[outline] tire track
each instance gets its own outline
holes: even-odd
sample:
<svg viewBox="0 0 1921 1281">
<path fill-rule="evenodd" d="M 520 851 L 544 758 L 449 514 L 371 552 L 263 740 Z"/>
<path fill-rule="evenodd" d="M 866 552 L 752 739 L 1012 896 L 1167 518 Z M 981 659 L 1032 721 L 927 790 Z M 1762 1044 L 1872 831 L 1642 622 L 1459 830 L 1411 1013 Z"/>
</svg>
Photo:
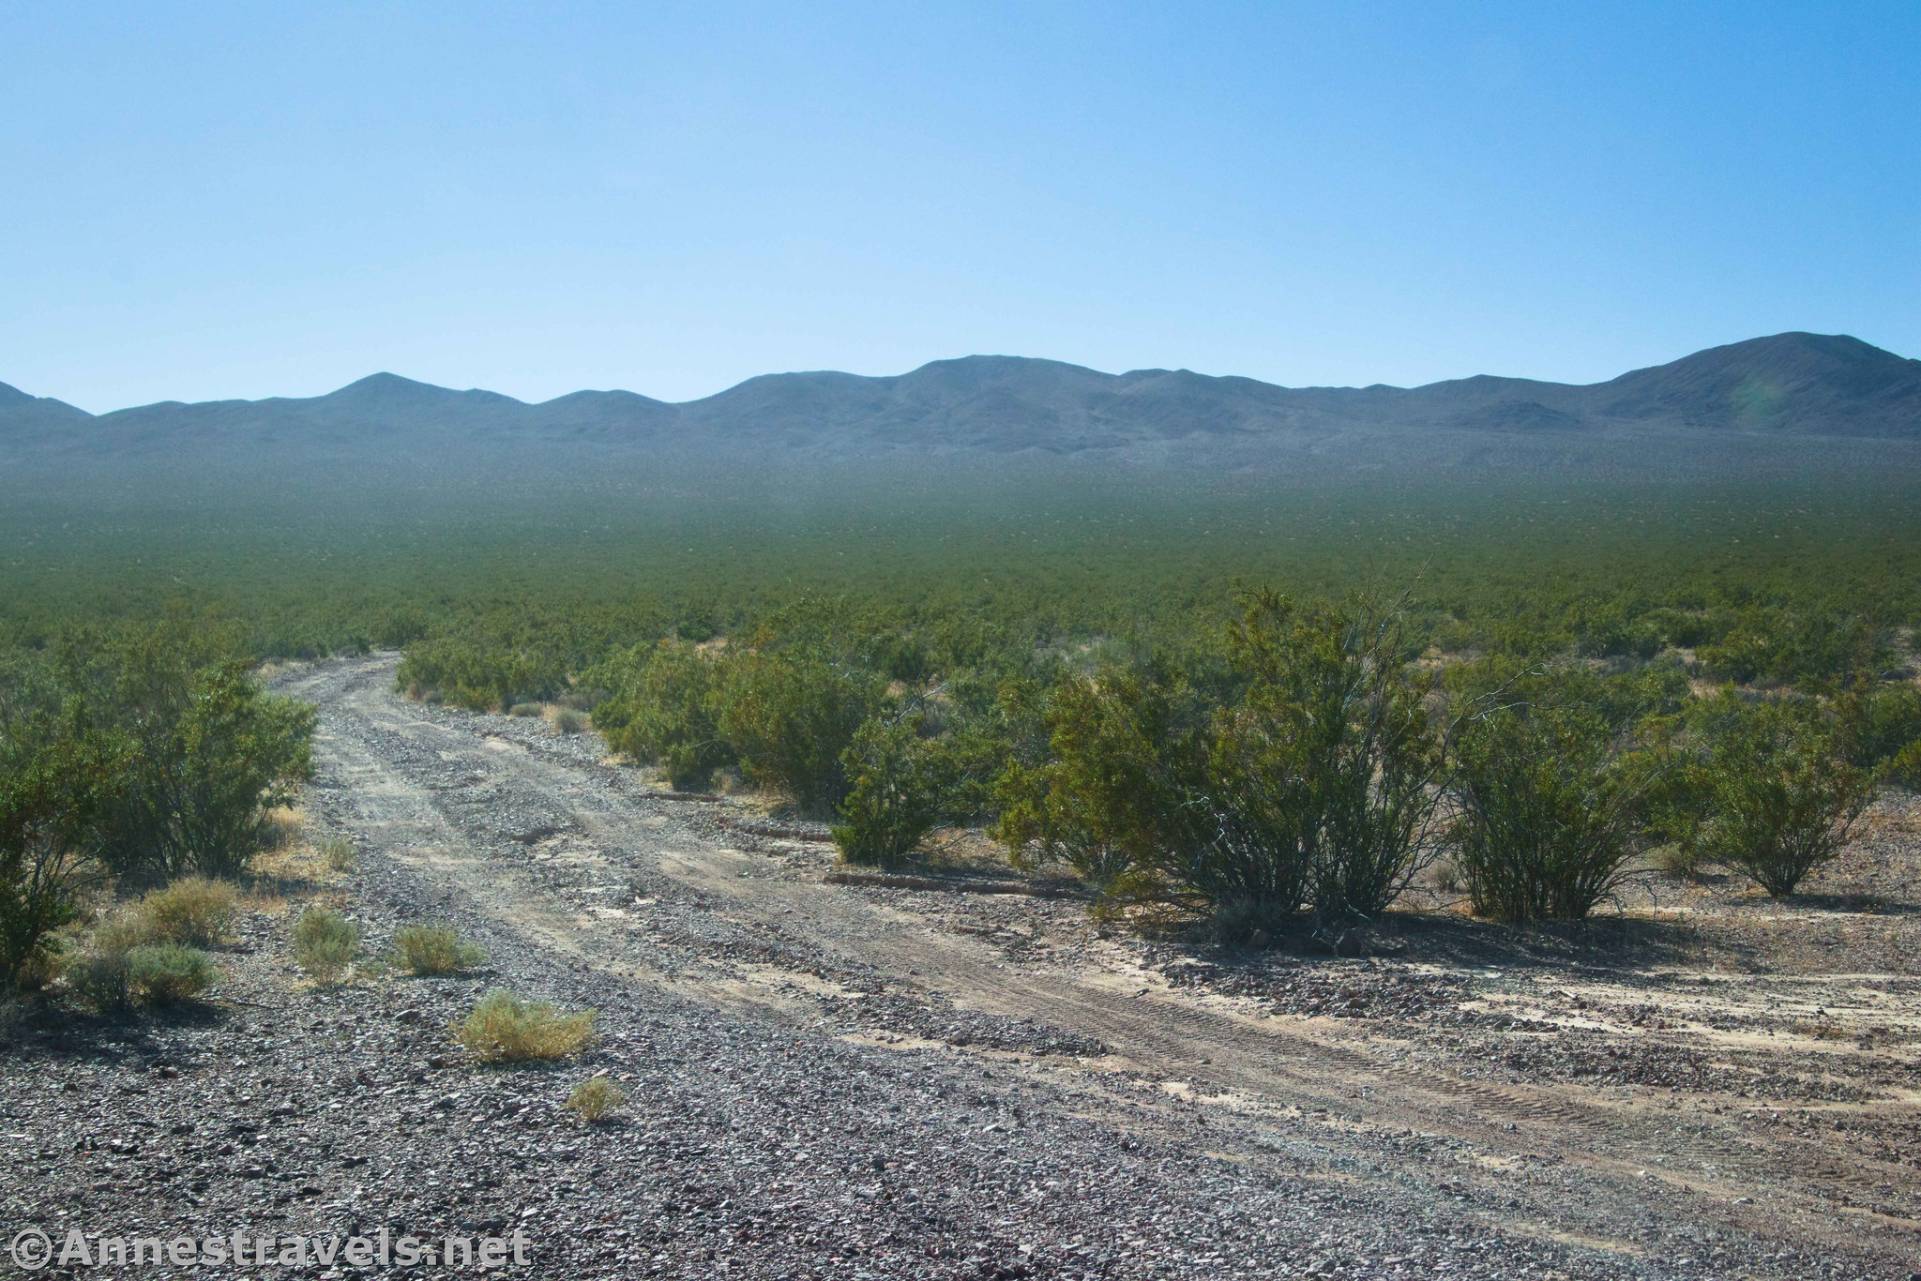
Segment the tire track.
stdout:
<svg viewBox="0 0 1921 1281">
<path fill-rule="evenodd" d="M 1576 1221 L 1588 1237 L 1631 1242 L 1659 1189 L 1686 1198 L 1688 1215 L 1728 1231 L 1753 1231 L 1763 1197 L 1774 1228 L 1859 1249 L 1865 1236 L 1914 1231 L 1913 1221 L 1837 1215 L 1837 1200 L 1877 1198 L 1909 1176 L 1891 1165 L 1856 1166 L 1814 1145 L 1758 1136 L 1716 1119 L 1673 1116 L 1576 1087 L 1505 1085 L 1462 1077 L 1436 1062 L 1401 1062 L 1353 1040 L 1350 1025 L 1324 1031 L 1311 1020 L 1255 1016 L 1154 983 L 1129 993 L 1135 977 L 1017 964 L 904 908 L 838 887 L 765 875 L 766 859 L 730 846 L 717 828 L 698 826 L 712 808 L 661 798 L 618 770 L 540 751 L 498 748 L 468 720 L 418 709 L 392 692 L 390 659 L 373 659 L 288 680 L 286 691 L 315 699 L 324 711 L 320 753 L 342 788 L 345 820 L 384 835 L 382 844 L 545 946 L 604 970 L 709 1000 L 790 1017 L 805 1008 L 794 996 L 650 962 L 631 932 L 576 908 L 530 870 L 536 840 L 564 837 L 572 864 L 606 883 L 665 882 L 710 904 L 721 922 L 761 937 L 800 937 L 830 963 L 875 970 L 910 988 L 983 1013 L 1039 1021 L 1113 1046 L 1113 1061 L 1088 1068 L 1250 1101 L 1239 1121 L 1256 1140 L 1282 1114 L 1362 1115 L 1342 1136 L 1325 1137 L 1387 1167 L 1388 1177 L 1431 1184 L 1462 1177 L 1458 1162 L 1415 1161 L 1378 1144 L 1380 1134 L 1408 1130 L 1495 1163 L 1524 1163 L 1576 1172 L 1584 1192 L 1579 1206 L 1560 1201 L 1564 1181 L 1533 1189 L 1534 1206 L 1509 1206 L 1551 1236 Z M 476 798 L 496 793 L 516 796 L 565 821 L 531 843 L 473 831 Z M 476 781 L 462 789 L 428 786 L 406 776 L 421 752 L 457 764 Z"/>
</svg>

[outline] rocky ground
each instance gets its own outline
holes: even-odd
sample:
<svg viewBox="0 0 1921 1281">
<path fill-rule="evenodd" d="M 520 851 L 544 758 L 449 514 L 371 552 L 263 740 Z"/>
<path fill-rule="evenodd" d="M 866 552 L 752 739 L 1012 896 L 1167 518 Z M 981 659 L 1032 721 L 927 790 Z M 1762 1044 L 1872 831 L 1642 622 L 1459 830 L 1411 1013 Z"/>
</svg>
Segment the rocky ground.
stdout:
<svg viewBox="0 0 1921 1281">
<path fill-rule="evenodd" d="M 308 828 L 351 836 L 360 853 L 351 873 L 286 862 L 250 896 L 212 1001 L 191 1015 L 113 1022 L 57 1010 L 18 1016 L 0 1053 L 0 1127 L 14 1151 L 0 1178 L 0 1227 L 168 1237 L 232 1232 L 487 1234 L 526 1229 L 534 1277 L 1905 1278 L 1921 1272 L 1921 813 L 1910 798 L 1883 801 L 1858 844 L 1796 905 L 1774 905 L 1730 882 L 1651 881 L 1591 926 L 1523 935 L 1462 921 L 1436 892 L 1350 958 L 1217 952 L 1182 938 L 1104 929 L 1060 886 L 1023 887 L 961 855 L 898 880 L 839 882 L 818 828 L 771 818 L 750 801 L 671 798 L 641 772 L 607 763 L 593 735 L 562 735 L 543 722 L 420 707 L 392 694 L 390 658 L 317 665 L 278 680 L 322 709 Z M 449 920 L 488 950 L 484 972 L 460 979 L 405 979 L 369 964 L 345 987 L 314 988 L 291 963 L 290 915 L 317 899 L 360 920 L 372 959 L 402 923 Z M 581 1060 L 550 1068 L 488 1069 L 466 1060 L 447 1029 L 491 986 L 598 1011 L 599 1039 Z M 611 1074 L 631 1095 L 617 1121 L 589 1127 L 561 1106 L 574 1083 Z M 362 1275 L 335 1268 L 202 1269 L 201 1275 Z"/>
</svg>

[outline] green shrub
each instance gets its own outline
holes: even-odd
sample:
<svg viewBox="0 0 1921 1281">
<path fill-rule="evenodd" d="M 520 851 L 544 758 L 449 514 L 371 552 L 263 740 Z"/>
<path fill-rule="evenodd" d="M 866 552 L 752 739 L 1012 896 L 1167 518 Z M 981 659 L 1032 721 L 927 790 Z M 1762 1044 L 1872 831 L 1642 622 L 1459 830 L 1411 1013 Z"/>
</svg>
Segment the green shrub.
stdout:
<svg viewBox="0 0 1921 1281">
<path fill-rule="evenodd" d="M 70 708 L 61 714 L 21 716 L 7 726 L 10 732 L 0 738 L 0 987 L 10 986 L 48 966 L 55 932 L 76 918 L 75 895 L 86 875 L 86 863 L 79 853 L 89 842 L 92 825 L 115 781 L 124 758 L 120 744 L 91 730 L 80 713 Z"/>
<path fill-rule="evenodd" d="M 596 1076 L 578 1084 L 569 1095 L 566 1106 L 590 1124 L 596 1124 L 609 1118 L 625 1104 L 627 1097 L 626 1091 L 607 1077 Z"/>
<path fill-rule="evenodd" d="M 108 669 L 96 679 L 90 702 L 97 720 L 122 738 L 128 748 L 101 814 L 95 837 L 102 860 L 119 875 L 166 879 L 190 873 L 226 878 L 239 875 L 272 835 L 266 811 L 291 799 L 291 789 L 310 774 L 310 738 L 316 711 L 310 706 L 263 692 L 243 661 L 217 660 L 198 666 L 196 641 L 170 628 L 155 628 L 151 634 L 124 640 L 99 659 Z"/>
<path fill-rule="evenodd" d="M 141 1004 L 164 1005 L 178 1004 L 196 997 L 214 982 L 217 972 L 212 959 L 204 952 L 174 942 L 136 947 L 125 954 L 126 980 L 134 1001 Z"/>
<path fill-rule="evenodd" d="M 325 907 L 308 907 L 297 920 L 294 931 L 294 953 L 297 964 L 314 980 L 324 985 L 341 981 L 352 964 L 359 945 L 360 931 L 356 925 L 338 913 Z"/>
<path fill-rule="evenodd" d="M 1647 777 L 1624 762 L 1606 721 L 1589 706 L 1575 704 L 1513 703 L 1492 705 L 1468 720 L 1459 739 L 1454 794 L 1459 816 L 1453 828 L 1454 864 L 1465 881 L 1475 912 L 1507 922 L 1583 918 L 1618 884 L 1628 863 L 1646 844 L 1640 814 Z"/>
<path fill-rule="evenodd" d="M 575 709 L 564 707 L 556 707 L 549 720 L 554 730 L 560 734 L 571 735 L 582 733 L 589 727 L 588 718 L 581 712 Z"/>
<path fill-rule="evenodd" d="M 812 656 L 752 652 L 730 661 L 719 697 L 719 726 L 752 781 L 788 795 L 804 812 L 829 813 L 846 796 L 848 782 L 842 756 L 860 725 L 880 706 L 882 691 L 874 676 Z"/>
<path fill-rule="evenodd" d="M 494 989 L 485 994 L 472 1012 L 455 1029 L 456 1039 L 474 1058 L 483 1063 L 506 1063 L 563 1059 L 579 1054 L 592 1039 L 595 1010 L 562 1013 L 549 1003 L 525 1001 L 504 990 Z"/>
<path fill-rule="evenodd" d="M 1886 775 L 1888 780 L 1910 791 L 1921 791 L 1921 738 L 1894 755 L 1887 766 Z"/>
<path fill-rule="evenodd" d="M 719 664 L 693 646 L 671 638 L 650 649 L 631 650 L 613 670 L 618 688 L 594 710 L 594 721 L 611 747 L 641 761 L 660 763 L 674 787 L 683 790 L 706 790 L 715 770 L 734 762 L 734 750 L 723 737 L 716 718 L 721 675 Z"/>
<path fill-rule="evenodd" d="M 1703 855 L 1742 871 L 1774 897 L 1790 896 L 1809 872 L 1837 855 L 1872 796 L 1876 775 L 1847 761 L 1845 732 L 1828 711 L 1808 700 L 1778 700 L 1744 708 L 1735 707 L 1714 744 L 1707 765 L 1710 810 L 1699 841 Z"/>
<path fill-rule="evenodd" d="M 1140 891 L 1154 868 L 1188 840 L 1189 815 L 1182 809 L 1182 780 L 1194 748 L 1194 731 L 1183 723 L 1184 692 L 1143 674 L 1110 669 L 1096 678 L 1069 677 L 1048 695 L 1042 715 L 1048 735 L 1050 757 L 1032 765 L 1016 757 L 996 783 L 996 800 L 1001 813 L 992 831 L 1018 867 L 1030 868 L 1051 863 L 1066 863 L 1103 896 L 1124 896 Z"/>
<path fill-rule="evenodd" d="M 841 822 L 831 830 L 843 859 L 854 864 L 889 866 L 899 863 L 939 822 L 944 810 L 950 769 L 940 743 L 921 736 L 918 717 L 899 715 L 868 720 L 859 728 L 842 758 L 851 787 L 840 805 Z"/>
<path fill-rule="evenodd" d="M 566 660 L 548 647 L 530 644 L 524 636 L 429 637 L 408 645 L 396 672 L 396 687 L 412 697 L 453 704 L 477 711 L 500 712 L 521 703 L 542 703 L 566 688 Z"/>
<path fill-rule="evenodd" d="M 462 941 L 450 926 L 412 925 L 397 930 L 394 935 L 395 964 L 402 970 L 416 976 L 436 976 L 462 973 L 476 968 L 485 962 L 485 952 L 477 946 Z"/>
<path fill-rule="evenodd" d="M 1921 742 L 1921 687 L 1905 684 L 1851 694 L 1842 700 L 1839 716 L 1849 759 L 1856 766 L 1870 769 L 1882 766 Z"/>
<path fill-rule="evenodd" d="M 204 947 L 219 943 L 232 919 L 237 901 L 237 890 L 232 883 L 191 875 L 144 895 L 135 910 L 151 941 Z"/>
<path fill-rule="evenodd" d="M 1383 910 L 1433 856 L 1438 842 L 1442 742 L 1426 706 L 1433 679 L 1408 667 L 1412 649 L 1400 611 L 1361 601 L 1344 609 L 1300 610 L 1272 593 L 1258 593 L 1245 600 L 1243 617 L 1229 630 L 1230 657 L 1249 684 L 1239 706 L 1222 717 L 1212 750 L 1212 779 L 1227 781 L 1226 796 L 1257 797 L 1254 811 L 1277 840 L 1262 856 L 1293 865 L 1281 877 L 1282 899 L 1294 893 L 1293 881 L 1304 868 L 1306 894 L 1322 922 L 1371 918 Z"/>
</svg>

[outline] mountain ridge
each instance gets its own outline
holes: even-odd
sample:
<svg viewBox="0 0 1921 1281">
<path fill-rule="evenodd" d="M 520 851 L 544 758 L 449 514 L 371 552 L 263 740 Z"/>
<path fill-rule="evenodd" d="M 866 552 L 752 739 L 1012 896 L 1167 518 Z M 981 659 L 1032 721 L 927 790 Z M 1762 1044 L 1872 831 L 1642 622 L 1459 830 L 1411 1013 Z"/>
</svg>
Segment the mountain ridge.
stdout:
<svg viewBox="0 0 1921 1281">
<path fill-rule="evenodd" d="M 593 439 L 607 444 L 750 445 L 850 456 L 866 451 L 1105 453 L 1120 456 L 1185 449 L 1197 442 L 1240 450 L 1386 432 L 1480 433 L 1493 437 L 1711 431 L 1804 437 L 1845 436 L 1921 441 L 1921 363 L 1849 336 L 1788 332 L 1719 346 L 1586 385 L 1482 374 L 1410 387 L 1286 387 L 1241 376 L 1201 374 L 1187 369 L 1140 369 L 1114 374 L 1038 357 L 975 355 L 933 361 L 898 375 L 869 376 L 826 370 L 762 374 L 706 397 L 670 403 L 625 390 L 581 390 L 533 403 L 476 387 L 457 391 L 380 371 L 317 397 L 196 402 L 165 401 L 95 415 L 0 383 L 0 438 L 15 449 L 95 452 L 300 445 L 359 450 L 374 442 L 443 445 L 450 439 L 540 444 Z"/>
</svg>

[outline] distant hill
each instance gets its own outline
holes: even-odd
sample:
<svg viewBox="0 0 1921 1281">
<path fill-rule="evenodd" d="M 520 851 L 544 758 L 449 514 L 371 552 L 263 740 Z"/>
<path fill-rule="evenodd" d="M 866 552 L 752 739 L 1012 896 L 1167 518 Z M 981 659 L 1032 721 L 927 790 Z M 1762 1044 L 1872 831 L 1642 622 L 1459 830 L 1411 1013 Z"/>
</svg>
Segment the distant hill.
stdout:
<svg viewBox="0 0 1921 1281">
<path fill-rule="evenodd" d="M 819 372 L 762 375 L 708 398 L 674 405 L 625 391 L 583 391 L 534 405 L 484 390 L 450 391 L 382 372 L 316 398 L 155 404 L 97 416 L 0 384 L 0 455 L 19 465 L 148 460 L 218 468 L 248 461 L 298 464 L 303 459 L 402 467 L 490 457 L 521 467 L 559 466 L 584 448 L 604 466 L 608 451 L 646 458 L 736 455 L 841 461 L 874 458 L 1053 456 L 1248 468 L 1307 458 L 1355 465 L 1420 458 L 1487 465 L 1505 458 L 1595 460 L 1628 453 L 1653 436 L 1710 450 L 1712 437 L 1857 438 L 1921 444 L 1921 364 L 1849 337 L 1790 333 L 1722 346 L 1586 387 L 1484 375 L 1412 388 L 1291 388 L 1182 370 L 1141 370 L 1115 375 L 1043 359 L 983 355 L 938 361 L 890 378 Z"/>
</svg>

